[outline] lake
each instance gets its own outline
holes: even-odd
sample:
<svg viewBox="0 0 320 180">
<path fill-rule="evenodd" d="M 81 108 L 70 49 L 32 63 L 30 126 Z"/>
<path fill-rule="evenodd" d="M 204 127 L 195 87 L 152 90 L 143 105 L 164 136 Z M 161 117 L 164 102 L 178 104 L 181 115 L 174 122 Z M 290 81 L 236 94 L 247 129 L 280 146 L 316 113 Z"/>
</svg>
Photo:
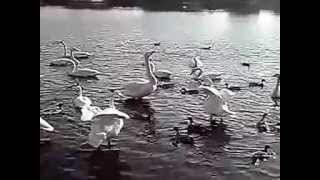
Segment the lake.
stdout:
<svg viewBox="0 0 320 180">
<path fill-rule="evenodd" d="M 202 179 L 236 180 L 247 179 L 280 179 L 280 132 L 259 133 L 255 124 L 261 119 L 263 112 L 268 112 L 267 120 L 273 123 L 280 122 L 280 108 L 273 107 L 270 95 L 276 84 L 276 79 L 273 75 L 280 72 L 280 14 L 269 11 L 245 14 L 222 10 L 195 12 L 183 12 L 145 11 L 138 8 L 114 8 L 106 10 L 68 9 L 61 7 L 46 6 L 40 8 L 40 73 L 45 75 L 40 82 L 40 110 L 55 107 L 56 103 L 63 102 L 64 114 L 52 115 L 39 114 L 56 128 L 57 133 L 47 133 L 40 131 L 40 137 L 50 137 L 52 141 L 50 145 L 40 146 L 40 179 L 77 179 L 130 179 L 135 180 L 148 179 Z M 70 47 L 76 47 L 95 54 L 88 59 L 81 60 L 81 67 L 95 69 L 107 74 L 97 79 L 79 80 L 84 89 L 84 95 L 90 98 L 99 107 L 108 107 L 108 101 L 111 94 L 107 88 L 117 88 L 133 79 L 145 77 L 145 69 L 143 55 L 146 51 L 157 50 L 153 56 L 157 69 L 166 69 L 174 73 L 171 82 L 175 84 L 174 88 L 165 89 L 159 88 L 156 92 L 140 101 L 134 103 L 116 99 L 116 107 L 130 115 L 131 119 L 125 121 L 125 125 L 119 136 L 114 142 L 119 151 L 88 153 L 78 152 L 80 144 L 86 141 L 90 130 L 90 123 L 80 121 L 81 114 L 73 107 L 72 100 L 78 96 L 78 89 L 69 87 L 77 81 L 66 75 L 73 67 L 49 67 L 50 61 L 63 55 L 63 47 L 51 43 L 55 40 L 64 40 Z M 214 84 L 219 90 L 226 83 L 243 87 L 229 102 L 230 109 L 237 112 L 236 116 L 227 116 L 212 133 L 206 136 L 192 135 L 196 141 L 194 146 L 181 144 L 177 147 L 173 146 L 170 140 L 174 135 L 173 127 L 186 128 L 187 117 L 192 117 L 198 124 L 209 125 L 209 117 L 203 110 L 203 95 L 182 95 L 179 90 L 191 85 L 189 62 L 194 56 L 200 56 L 206 72 L 221 72 L 223 81 Z M 277 154 L 277 159 L 267 161 L 256 167 L 250 164 L 250 154 L 269 144 Z M 248 82 L 258 82 L 262 79 L 266 79 L 265 88 L 248 88 Z M 214 45 L 211 50 L 200 50 L 199 47 L 210 45 L 213 41 Z M 240 65 L 243 61 L 251 64 L 250 69 Z M 162 42 L 160 47 L 153 46 L 153 42 Z"/>
</svg>

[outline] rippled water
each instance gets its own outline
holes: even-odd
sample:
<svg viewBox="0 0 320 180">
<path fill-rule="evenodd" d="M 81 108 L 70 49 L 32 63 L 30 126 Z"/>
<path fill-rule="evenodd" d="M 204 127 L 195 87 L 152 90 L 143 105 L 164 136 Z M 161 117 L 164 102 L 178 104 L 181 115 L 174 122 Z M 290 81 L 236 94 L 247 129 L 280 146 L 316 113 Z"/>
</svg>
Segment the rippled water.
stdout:
<svg viewBox="0 0 320 180">
<path fill-rule="evenodd" d="M 50 134 L 40 132 L 41 137 L 48 136 L 53 140 L 50 146 L 40 146 L 40 179 L 158 179 L 162 178 L 173 179 L 280 179 L 280 133 L 259 133 L 255 126 L 263 112 L 269 112 L 268 121 L 273 122 L 280 122 L 280 109 L 272 107 L 270 96 L 277 80 L 270 76 L 280 72 L 280 16 L 263 10 L 259 14 L 241 15 L 223 11 L 209 12 L 147 12 L 137 9 L 85 10 L 70 10 L 57 7 L 40 7 L 40 73 L 46 75 L 40 83 L 40 110 L 53 107 L 58 102 L 63 102 L 64 114 L 48 116 L 41 115 L 55 127 L 58 133 Z M 144 77 L 143 53 L 156 48 L 159 52 L 152 57 L 161 61 L 156 63 L 158 69 L 168 69 L 174 73 L 175 88 L 159 90 L 142 101 L 134 104 L 117 99 L 116 106 L 133 117 L 125 122 L 125 126 L 116 142 L 116 147 L 121 150 L 102 153 L 78 153 L 79 144 L 86 141 L 91 124 L 80 122 L 80 113 L 73 108 L 72 101 L 77 95 L 77 89 L 67 87 L 75 83 L 75 79 L 70 78 L 65 74 L 73 67 L 48 67 L 50 60 L 63 56 L 63 48 L 52 44 L 52 40 L 64 39 L 69 46 L 75 46 L 95 54 L 87 60 L 81 60 L 81 66 L 99 70 L 108 75 L 99 77 L 99 80 L 80 80 L 84 88 L 84 94 L 93 100 L 95 105 L 105 108 L 108 104 L 108 87 L 118 87 L 134 78 Z M 174 135 L 173 126 L 186 127 L 186 118 L 191 115 L 198 123 L 209 125 L 208 116 L 203 112 L 201 95 L 183 95 L 178 92 L 181 87 L 190 86 L 188 61 L 196 55 L 200 55 L 207 71 L 216 71 L 224 73 L 222 82 L 215 84 L 219 89 L 227 82 L 232 85 L 244 86 L 244 90 L 237 93 L 230 103 L 230 109 L 238 112 L 236 117 L 224 117 L 224 123 L 209 136 L 194 136 L 196 141 L 195 147 L 181 145 L 177 148 L 171 145 L 170 138 Z M 278 155 L 278 159 L 268 161 L 257 167 L 250 166 L 250 154 L 267 144 L 271 145 Z M 259 81 L 263 78 L 267 80 L 264 89 L 256 88 L 248 88 L 248 81 Z M 215 41 L 214 49 L 207 51 L 198 48 L 207 45 Z M 251 63 L 250 70 L 240 65 L 241 61 Z M 153 47 L 152 42 L 161 41 L 161 47 Z"/>
</svg>

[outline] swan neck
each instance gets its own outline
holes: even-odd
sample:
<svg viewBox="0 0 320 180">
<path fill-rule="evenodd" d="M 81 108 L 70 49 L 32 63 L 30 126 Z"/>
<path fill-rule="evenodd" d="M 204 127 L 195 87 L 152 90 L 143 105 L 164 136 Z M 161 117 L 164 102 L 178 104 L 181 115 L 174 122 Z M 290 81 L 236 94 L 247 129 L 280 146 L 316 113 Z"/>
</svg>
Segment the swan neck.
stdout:
<svg viewBox="0 0 320 180">
<path fill-rule="evenodd" d="M 73 55 L 73 51 L 71 49 L 71 60 L 73 64 L 73 71 L 71 72 L 77 72 L 78 68 L 78 67 L 75 61 L 76 61 L 76 60 Z"/>
<path fill-rule="evenodd" d="M 146 57 L 145 59 L 147 74 L 149 78 L 152 83 L 152 84 L 156 85 L 157 84 L 157 80 L 151 68 L 152 68 L 150 62 L 149 57 Z"/>
<path fill-rule="evenodd" d="M 65 43 L 62 43 L 64 48 L 64 55 L 66 58 L 67 54 L 67 48 Z"/>
<path fill-rule="evenodd" d="M 81 86 L 80 85 L 78 86 L 79 90 L 79 96 L 82 96 L 83 94 L 83 90 Z"/>
</svg>

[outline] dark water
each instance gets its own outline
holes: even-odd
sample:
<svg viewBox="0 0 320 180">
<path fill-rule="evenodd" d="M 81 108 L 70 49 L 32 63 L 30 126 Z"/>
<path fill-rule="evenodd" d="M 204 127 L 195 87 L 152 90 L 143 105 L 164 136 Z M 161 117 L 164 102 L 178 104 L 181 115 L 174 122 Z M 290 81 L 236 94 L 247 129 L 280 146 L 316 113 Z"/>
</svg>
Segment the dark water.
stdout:
<svg viewBox="0 0 320 180">
<path fill-rule="evenodd" d="M 255 127 L 263 112 L 269 111 L 268 121 L 280 122 L 280 110 L 272 107 L 270 96 L 277 80 L 270 76 L 280 72 L 280 16 L 268 11 L 262 11 L 257 14 L 242 15 L 225 11 L 207 12 L 148 12 L 137 9 L 81 10 L 70 10 L 57 7 L 40 7 L 40 74 L 47 74 L 40 83 L 40 110 L 53 107 L 58 102 L 64 102 L 64 114 L 48 116 L 41 115 L 53 125 L 59 132 L 55 134 L 47 134 L 40 132 L 40 137 L 49 136 L 52 140 L 52 145 L 40 147 L 40 179 L 159 179 L 163 178 L 170 179 L 280 179 L 280 133 L 259 133 Z M 52 45 L 51 40 L 64 39 L 69 46 L 76 46 L 95 54 L 88 60 L 81 60 L 81 67 L 96 69 L 107 74 L 96 80 L 81 80 L 85 95 L 92 99 L 95 105 L 105 108 L 108 104 L 108 87 L 119 87 L 132 79 L 144 77 L 143 53 L 153 49 L 160 51 L 152 57 L 162 61 L 155 63 L 159 69 L 167 69 L 173 72 L 175 87 L 170 89 L 161 89 L 138 103 L 133 104 L 117 100 L 116 106 L 131 116 L 130 120 L 125 121 L 125 127 L 115 142 L 120 151 L 100 153 L 77 153 L 79 145 L 86 141 L 91 124 L 80 122 L 80 113 L 73 108 L 72 101 L 77 95 L 77 89 L 67 88 L 76 81 L 65 75 L 72 67 L 55 68 L 48 66 L 49 61 L 63 55 L 63 48 Z M 195 135 L 196 146 L 181 145 L 177 148 L 171 145 L 170 139 L 174 133 L 171 129 L 175 126 L 185 127 L 186 117 L 191 116 L 199 123 L 208 125 L 208 115 L 203 112 L 201 96 L 197 95 L 181 95 L 178 90 L 184 86 L 189 86 L 189 71 L 188 63 L 195 55 L 200 55 L 206 70 L 223 72 L 223 82 L 217 83 L 217 87 L 221 88 L 226 83 L 247 87 L 249 81 L 258 81 L 262 78 L 267 79 L 265 88 L 247 88 L 237 93 L 230 103 L 230 109 L 238 112 L 236 117 L 226 117 L 223 124 L 211 135 L 200 137 Z M 257 167 L 250 166 L 250 154 L 267 144 L 271 145 L 278 155 L 278 159 L 268 161 Z M 216 43 L 214 50 L 200 52 L 199 47 L 209 44 L 212 40 Z M 250 70 L 240 65 L 241 61 L 251 63 Z M 161 40 L 161 47 L 154 47 L 150 44 Z"/>
</svg>

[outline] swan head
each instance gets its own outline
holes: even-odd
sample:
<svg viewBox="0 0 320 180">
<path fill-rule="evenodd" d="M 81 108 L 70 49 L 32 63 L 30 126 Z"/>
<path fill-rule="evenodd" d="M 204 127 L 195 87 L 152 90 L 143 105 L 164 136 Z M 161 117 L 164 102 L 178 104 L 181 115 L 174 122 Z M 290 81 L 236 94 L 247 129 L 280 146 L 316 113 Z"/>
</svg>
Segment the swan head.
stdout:
<svg viewBox="0 0 320 180">
<path fill-rule="evenodd" d="M 262 83 L 267 81 L 264 79 L 261 80 Z"/>
<path fill-rule="evenodd" d="M 149 57 L 155 53 L 157 51 L 149 51 L 151 52 L 146 52 L 144 55 L 145 59 L 148 59 L 149 61 Z"/>
</svg>

